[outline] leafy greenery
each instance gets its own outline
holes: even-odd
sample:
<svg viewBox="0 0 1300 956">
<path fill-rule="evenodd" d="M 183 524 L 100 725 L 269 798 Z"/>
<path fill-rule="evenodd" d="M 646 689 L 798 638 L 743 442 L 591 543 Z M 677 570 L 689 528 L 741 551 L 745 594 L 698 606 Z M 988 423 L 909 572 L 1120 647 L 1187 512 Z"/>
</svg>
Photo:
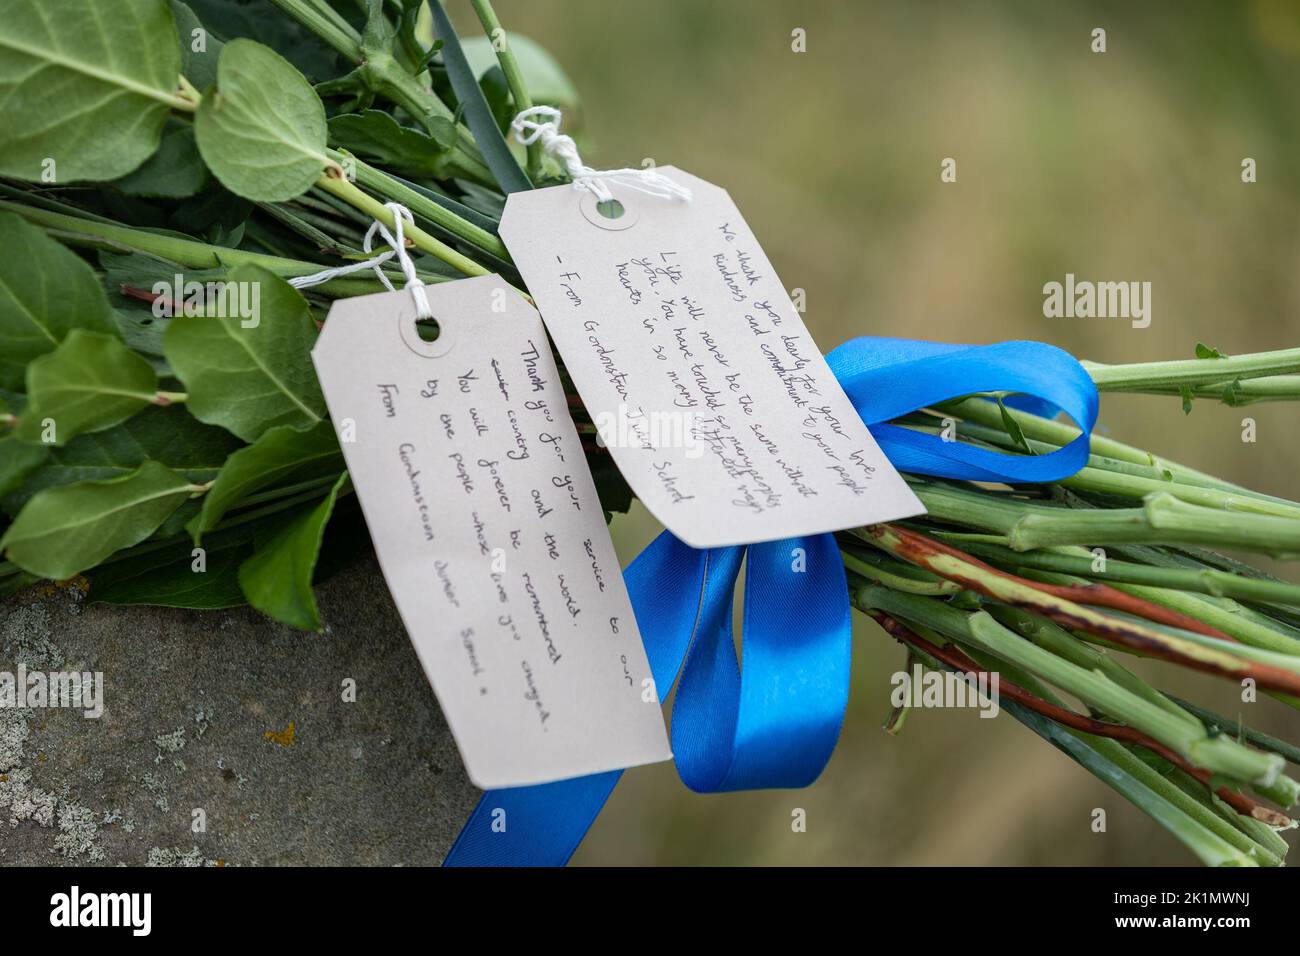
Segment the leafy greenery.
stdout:
<svg viewBox="0 0 1300 956">
<path fill-rule="evenodd" d="M 164 3 L 135 0 L 98 0 L 90 5 L 77 0 L 8 0 L 3 9 L 4 28 L 0 33 L 0 99 L 4 104 L 5 147 L 0 153 L 0 174 L 32 181 L 106 180 L 119 177 L 138 167 L 156 148 L 170 110 L 185 103 L 177 94 L 180 53 L 172 15 Z"/>
<path fill-rule="evenodd" d="M 147 461 L 156 461 L 182 474 L 193 483 L 202 484 L 214 481 L 231 453 L 242 447 L 242 443 L 223 429 L 203 424 L 192 417 L 181 404 L 149 407 L 113 428 L 77 437 L 63 447 L 25 446 L 47 453 L 20 489 L 0 499 L 0 505 L 6 513 L 14 514 L 37 492 L 43 489 L 81 481 L 120 478 L 136 470 Z"/>
<path fill-rule="evenodd" d="M 332 513 L 336 499 L 348 479 L 345 473 L 336 482 L 322 501 L 292 513 L 268 527 L 264 539 L 258 541 L 256 552 L 240 566 L 239 579 L 242 590 L 252 606 L 277 619 L 306 630 L 319 630 L 321 625 L 312 589 L 313 577 L 325 527 Z"/>
<path fill-rule="evenodd" d="M 174 317 L 164 336 L 164 350 L 168 362 L 187 389 L 189 411 L 201 421 L 221 426 L 250 443 L 278 424 L 310 428 L 325 419 L 325 404 L 308 357 L 315 335 L 307 301 L 285 281 L 259 266 L 238 266 L 229 272 L 229 282 L 257 291 L 258 314 L 250 320 L 236 314 L 223 316 L 191 315 Z"/>
<path fill-rule="evenodd" d="M 228 189 L 250 200 L 284 201 L 305 193 L 332 162 L 326 154 L 326 119 L 323 106 L 308 82 L 289 62 L 268 47 L 251 40 L 237 39 L 225 45 L 220 55 L 216 88 L 207 91 L 194 122 L 198 148 L 209 168 Z"/>
<path fill-rule="evenodd" d="M 330 421 L 322 421 L 308 430 L 299 430 L 287 425 L 275 427 L 265 432 L 254 442 L 231 455 L 203 499 L 201 512 L 189 527 L 198 542 L 204 533 L 213 529 L 227 512 L 260 490 L 277 485 L 296 486 L 339 475 L 343 470 L 343 460 Z"/>
<path fill-rule="evenodd" d="M 401 126 L 390 114 L 377 110 L 367 110 L 358 114 L 343 114 L 331 118 L 328 125 L 330 136 L 340 147 L 404 176 L 440 179 L 447 175 L 450 150 L 457 142 L 455 127 L 449 120 L 439 118 L 431 127 L 442 135 L 436 137 L 414 128 Z"/>
<path fill-rule="evenodd" d="M 22 389 L 28 364 L 38 357 L 54 350 L 74 327 L 94 332 L 113 333 L 116 328 L 105 296 L 92 269 L 82 259 L 38 229 L 12 213 L 0 212 L 0 388 Z"/>
<path fill-rule="evenodd" d="M 127 195 L 168 199 L 181 199 L 194 196 L 209 182 L 210 176 L 198 152 L 193 127 L 173 119 L 165 127 L 159 147 L 144 164 L 113 184 Z"/>
<path fill-rule="evenodd" d="M 117 337 L 75 328 L 55 350 L 32 361 L 27 368 L 28 408 L 20 418 L 15 433 L 19 439 L 28 442 L 61 445 L 82 433 L 104 430 L 123 421 L 153 402 L 157 396 L 157 376 L 148 361 L 125 347 Z"/>
<path fill-rule="evenodd" d="M 42 490 L 32 497 L 0 540 L 0 548 L 19 568 L 42 577 L 65 579 L 96 565 L 116 551 L 136 544 L 148 537 L 197 489 L 183 476 L 154 461 L 146 461 L 138 470 L 122 478 L 82 482 Z"/>
<path fill-rule="evenodd" d="M 119 605 L 149 605 L 207 610 L 235 607 L 247 603 L 238 579 L 239 567 L 251 552 L 248 541 L 237 541 L 220 547 L 210 545 L 205 549 L 202 572 L 196 571 L 197 559 L 189 544 L 177 545 L 163 553 L 152 553 L 103 565 L 88 575 L 91 601 Z M 165 560 L 164 555 L 175 555 L 173 560 Z"/>
</svg>

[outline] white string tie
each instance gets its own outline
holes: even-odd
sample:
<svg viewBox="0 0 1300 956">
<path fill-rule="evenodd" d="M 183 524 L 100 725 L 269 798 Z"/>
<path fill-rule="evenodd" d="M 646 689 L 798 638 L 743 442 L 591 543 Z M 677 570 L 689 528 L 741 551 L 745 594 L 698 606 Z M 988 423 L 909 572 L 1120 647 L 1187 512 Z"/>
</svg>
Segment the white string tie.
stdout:
<svg viewBox="0 0 1300 956">
<path fill-rule="evenodd" d="M 383 204 L 393 214 L 394 228 L 391 232 L 383 222 L 374 220 L 363 239 L 363 252 L 371 253 L 376 231 L 391 248 L 367 260 L 325 270 L 310 275 L 290 278 L 289 283 L 299 289 L 323 283 L 339 277 L 372 268 L 382 284 L 390 292 L 397 291 L 381 267 L 395 256 L 407 280 L 405 288 L 409 290 L 416 305 L 417 318 L 426 319 L 433 318 L 424 286 L 405 247 L 404 222 L 414 222 L 410 210 L 396 201 Z"/>
<path fill-rule="evenodd" d="M 591 191 L 601 203 L 614 199 L 607 183 L 613 182 L 634 190 L 663 199 L 679 199 L 689 202 L 692 197 L 692 191 L 653 169 L 628 168 L 608 170 L 597 170 L 583 164 L 573 138 L 559 132 L 562 115 L 560 110 L 547 106 L 535 106 L 517 114 L 511 124 L 516 140 L 525 147 L 540 142 L 545 153 L 564 165 L 576 188 Z"/>
</svg>

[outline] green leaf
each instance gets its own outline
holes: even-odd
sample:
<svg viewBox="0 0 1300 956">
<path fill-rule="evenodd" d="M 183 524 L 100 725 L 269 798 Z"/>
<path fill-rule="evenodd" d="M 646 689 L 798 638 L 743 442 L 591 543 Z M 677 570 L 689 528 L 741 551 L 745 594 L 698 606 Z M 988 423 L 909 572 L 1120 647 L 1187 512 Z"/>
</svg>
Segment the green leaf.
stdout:
<svg viewBox="0 0 1300 956">
<path fill-rule="evenodd" d="M 226 189 L 253 201 L 286 201 L 306 192 L 331 162 L 326 154 L 326 122 L 324 109 L 315 91 L 299 71 L 276 52 L 250 39 L 236 39 L 225 45 L 219 60 L 217 86 L 206 93 L 195 120 L 197 144 L 204 160 Z"/>
<path fill-rule="evenodd" d="M 44 445 L 32 445 L 20 442 L 7 425 L 0 425 L 0 496 L 6 495 L 20 487 L 30 474 L 38 469 L 49 455 L 49 448 Z M 0 394 L 0 417 L 20 415 L 25 405 L 24 395 L 5 396 Z"/>
<path fill-rule="evenodd" d="M 159 147 L 144 164 L 131 173 L 112 184 L 127 195 L 155 198 L 176 199 L 193 196 L 201 190 L 209 179 L 209 174 L 198 152 L 192 126 L 172 119 L 165 127 Z"/>
<path fill-rule="evenodd" d="M 431 0 L 428 7 L 433 19 L 435 35 L 443 42 L 442 59 L 454 91 L 467 123 L 481 150 L 485 161 L 503 192 L 508 193 L 532 189 L 533 185 L 523 170 L 506 142 L 478 83 L 477 76 L 467 60 L 453 26 L 440 0 Z"/>
<path fill-rule="evenodd" d="M 480 87 L 499 128 L 508 136 L 510 125 L 517 110 L 514 105 L 513 96 L 502 68 L 497 64 L 482 74 L 479 81 Z"/>
<path fill-rule="evenodd" d="M 151 365 L 143 358 L 130 351 L 114 336 L 74 328 L 55 351 L 34 360 L 27 368 L 28 407 L 20 418 L 16 433 L 21 441 L 62 445 L 80 434 L 104 430 L 121 422 L 153 402 L 157 393 L 157 377 Z M 47 422 L 53 426 L 51 441 L 46 441 Z"/>
<path fill-rule="evenodd" d="M 0 213 L 0 388 L 22 389 L 27 365 L 37 357 L 55 349 L 71 329 L 79 328 L 112 334 L 116 328 L 108 302 L 92 269 L 79 257 L 13 213 Z"/>
<path fill-rule="evenodd" d="M 198 422 L 180 405 L 148 407 L 112 429 L 76 437 L 64 447 L 51 450 L 45 464 L 32 473 L 20 490 L 7 495 L 0 502 L 5 512 L 15 514 L 35 494 L 43 489 L 83 481 L 125 477 L 148 460 L 154 460 L 180 473 L 196 484 L 213 481 L 231 453 L 243 446 L 226 430 Z"/>
<path fill-rule="evenodd" d="M 1034 454 L 1025 437 L 1019 424 L 999 398 L 998 405 L 1003 425 L 1013 443 L 1025 453 L 1030 455 Z"/>
<path fill-rule="evenodd" d="M 259 544 L 253 555 L 244 562 L 239 571 L 239 581 L 249 604 L 276 620 L 304 630 L 320 630 L 321 625 L 312 589 L 312 581 L 325 528 L 339 493 L 349 478 L 344 472 L 322 502 L 289 514 L 288 518 L 276 524 L 264 542 Z"/>
<path fill-rule="evenodd" d="M 1227 357 L 1215 348 L 1207 346 L 1200 342 L 1197 342 L 1195 348 L 1195 357 L 1199 359 L 1219 359 Z"/>
<path fill-rule="evenodd" d="M 204 533 L 214 528 L 226 512 L 260 490 L 274 486 L 291 485 L 336 476 L 345 469 L 331 421 L 326 420 L 305 431 L 282 425 L 268 430 L 254 443 L 231 455 L 203 500 L 201 512 L 189 528 L 197 543 Z"/>
<path fill-rule="evenodd" d="M 151 460 L 127 477 L 105 481 L 85 482 L 44 490 L 29 501 L 0 540 L 0 549 L 20 568 L 43 577 L 63 580 L 98 564 L 115 551 L 138 543 L 147 537 L 196 490 L 186 478 Z"/>
<path fill-rule="evenodd" d="M 1179 387 L 1179 393 L 1181 397 L 1182 409 L 1185 415 L 1190 415 L 1193 405 L 1193 391 L 1189 386 L 1183 385 Z"/>
<path fill-rule="evenodd" d="M 21 487 L 31 474 L 39 469 L 50 453 L 47 445 L 34 445 L 20 441 L 13 434 L 7 434 L 0 438 L 0 496 L 6 495 Z"/>
<path fill-rule="evenodd" d="M 437 139 L 422 131 L 402 126 L 388 113 L 377 110 L 366 110 L 360 113 L 343 114 L 331 118 L 328 123 L 330 141 L 360 157 L 374 161 L 398 174 L 420 178 L 444 179 L 447 175 L 447 158 L 457 139 L 455 127 L 445 118 L 433 118 L 429 121 L 435 130 L 445 129 L 445 133 Z"/>
<path fill-rule="evenodd" d="M 164 290 L 168 300 L 175 298 L 174 290 L 178 283 L 182 291 L 189 282 L 207 283 L 226 280 L 228 268 L 193 269 L 142 253 L 123 254 L 101 251 L 98 257 L 103 283 L 119 332 L 129 348 L 150 358 L 161 377 L 175 377 L 163 358 L 162 337 L 172 318 L 167 314 L 155 315 L 151 304 L 140 296 Z M 226 197 L 245 203 L 222 189 Z"/>
<path fill-rule="evenodd" d="M 198 90 L 204 90 L 217 82 L 217 63 L 224 44 L 209 31 L 190 7 L 179 0 L 168 0 L 173 14 L 180 44 L 181 72 Z M 203 49 L 194 49 L 201 37 Z M 196 35 L 196 30 L 203 33 Z"/>
<path fill-rule="evenodd" d="M 207 28 L 227 42 L 239 37 L 254 39 L 276 50 L 310 79 L 321 79 L 336 76 L 344 66 L 337 53 L 316 35 L 277 8 L 273 0 L 189 0 L 189 5 Z"/>
<path fill-rule="evenodd" d="M 251 545 L 245 536 L 218 546 L 214 542 L 204 549 L 203 571 L 194 570 L 196 558 L 189 540 L 162 551 L 109 563 L 88 573 L 90 602 L 117 605 L 148 605 L 197 609 L 221 609 L 246 604 L 238 579 L 238 567 L 250 555 Z"/>
<path fill-rule="evenodd" d="M 33 181 L 49 181 L 47 169 L 57 182 L 116 179 L 136 168 L 155 151 L 168 111 L 179 102 L 176 92 L 181 61 L 172 14 L 161 0 L 5 0 L 0 9 L 0 129 L 5 130 L 5 143 L 0 155 L 0 174 Z"/>
<path fill-rule="evenodd" d="M 221 426 L 250 443 L 278 424 L 307 429 L 326 419 L 325 406 L 309 355 L 317 334 L 306 299 L 283 279 L 258 266 L 239 266 L 229 271 L 229 282 L 248 283 L 248 296 L 256 295 L 255 325 L 246 328 L 240 319 L 199 316 L 176 316 L 164 334 L 165 357 L 188 391 L 188 410 L 200 421 Z"/>
</svg>

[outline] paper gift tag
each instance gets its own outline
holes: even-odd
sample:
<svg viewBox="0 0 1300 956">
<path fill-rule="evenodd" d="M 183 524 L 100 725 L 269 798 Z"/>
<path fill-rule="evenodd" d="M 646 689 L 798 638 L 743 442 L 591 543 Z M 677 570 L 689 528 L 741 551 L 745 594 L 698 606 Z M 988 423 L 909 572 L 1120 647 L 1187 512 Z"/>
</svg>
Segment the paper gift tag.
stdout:
<svg viewBox="0 0 1300 956">
<path fill-rule="evenodd" d="M 537 304 L 566 367 L 623 475 L 656 518 L 687 544 L 701 548 L 780 539 L 912 516 L 925 510 L 877 446 L 833 376 L 766 256 L 725 190 L 668 166 L 658 171 L 693 191 L 690 201 L 649 196 L 612 181 L 609 186 L 623 209 L 619 218 L 603 216 L 593 193 L 564 186 L 510 194 L 499 231 Z"/>
<path fill-rule="evenodd" d="M 340 300 L 333 305 L 312 356 L 385 577 L 423 667 L 438 696 L 473 783 L 484 788 L 533 784 L 667 759 L 671 756 L 644 649 L 595 490 L 538 313 L 500 278 L 491 275 L 425 287 L 440 333 L 432 343 L 418 335 L 410 290 Z"/>
</svg>

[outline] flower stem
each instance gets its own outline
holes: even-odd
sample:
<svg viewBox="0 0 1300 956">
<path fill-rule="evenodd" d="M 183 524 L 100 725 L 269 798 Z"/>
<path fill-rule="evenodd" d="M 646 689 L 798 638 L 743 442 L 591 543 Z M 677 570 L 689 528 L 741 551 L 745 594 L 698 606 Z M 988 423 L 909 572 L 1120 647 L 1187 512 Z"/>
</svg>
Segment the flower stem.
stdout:
<svg viewBox="0 0 1300 956">
<path fill-rule="evenodd" d="M 936 483 L 914 481 L 911 486 L 934 519 L 1000 533 L 1000 543 L 1020 552 L 1060 545 L 1164 544 L 1201 546 L 1211 548 L 1237 548 L 1280 558 L 1300 555 L 1300 521 L 1265 515 L 1226 512 L 1188 504 L 1165 492 L 1148 497 L 1141 508 L 1082 510 L 1044 505 L 1019 500 L 1003 501 L 989 494 Z"/>
<path fill-rule="evenodd" d="M 0 199 L 0 211 L 11 211 L 69 241 L 94 245 L 120 252 L 142 252 L 192 269 L 215 269 L 246 264 L 257 265 L 284 278 L 315 274 L 324 268 L 323 264 L 269 255 L 228 247 L 212 245 L 171 235 L 130 227 L 97 218 L 82 218 Z M 340 295 L 354 295 L 383 289 L 376 280 L 344 276 L 316 287 Z"/>
<path fill-rule="evenodd" d="M 869 585 L 856 591 L 855 598 L 863 607 L 879 609 L 907 621 L 916 620 L 953 639 L 972 645 L 1010 662 L 1153 737 L 1199 767 L 1253 784 L 1271 784 L 1281 773 L 1284 763 L 1281 757 L 1251 750 L 1222 735 L 1211 737 L 1193 716 L 1178 716 L 1122 688 L 1102 674 L 1080 668 L 1016 636 L 983 610 L 968 614 L 933 599 L 898 592 L 878 585 Z"/>
<path fill-rule="evenodd" d="M 1224 357 L 1112 365 L 1087 362 L 1082 363 L 1100 391 L 1136 391 L 1205 386 L 1230 383 L 1235 380 L 1287 374 L 1300 372 L 1300 348 L 1289 349 Z"/>
<path fill-rule="evenodd" d="M 346 202 L 382 223 L 391 230 L 395 228 L 394 213 L 381 202 L 370 196 L 344 177 L 326 171 L 318 179 L 316 185 Z M 491 274 L 489 270 L 411 223 L 403 225 L 404 234 L 414 246 L 453 266 L 467 276 L 478 276 Z"/>
<path fill-rule="evenodd" d="M 1218 597 L 1228 597 L 1243 600 L 1300 605 L 1300 586 L 1289 583 L 1247 577 L 1209 568 L 1166 568 L 1124 561 L 1108 557 L 1103 561 L 1086 549 L 1077 546 L 1017 553 L 1003 546 L 976 541 L 964 541 L 963 536 L 934 531 L 936 537 L 958 543 L 968 552 L 1002 566 L 1057 572 L 1088 578 L 1196 592 Z"/>
<path fill-rule="evenodd" d="M 354 158 L 352 162 L 356 172 L 356 181 L 360 186 L 379 194 L 388 200 L 402 203 L 415 214 L 436 224 L 450 233 L 483 251 L 506 262 L 511 262 L 508 251 L 499 236 L 467 221 L 450 210 L 430 200 L 418 192 L 395 180 L 376 168 Z M 344 157 L 331 149 L 330 157 L 341 161 Z"/>
<path fill-rule="evenodd" d="M 1094 432 L 1090 437 L 1090 447 L 1093 454 L 1136 465 L 1151 466 L 1168 472 L 1172 478 L 1191 484 L 1200 484 L 1249 495 L 1254 493 L 1205 473 L 1184 466 Z M 1080 428 L 1007 407 L 1006 412 L 1015 420 L 1027 438 L 1049 442 L 1056 446 L 1063 446 L 1081 435 Z M 976 398 L 969 398 L 957 402 L 944 404 L 944 408 L 965 419 L 1003 430 L 1002 413 L 995 403 Z"/>
<path fill-rule="evenodd" d="M 508 35 L 503 28 L 489 0 L 471 0 L 472 5 L 495 51 L 512 96 L 516 113 L 529 109 L 534 105 L 526 86 L 521 69 L 510 45 Z M 527 171 L 529 178 L 535 182 L 541 169 L 543 154 L 540 142 L 535 142 L 527 146 Z"/>
</svg>

